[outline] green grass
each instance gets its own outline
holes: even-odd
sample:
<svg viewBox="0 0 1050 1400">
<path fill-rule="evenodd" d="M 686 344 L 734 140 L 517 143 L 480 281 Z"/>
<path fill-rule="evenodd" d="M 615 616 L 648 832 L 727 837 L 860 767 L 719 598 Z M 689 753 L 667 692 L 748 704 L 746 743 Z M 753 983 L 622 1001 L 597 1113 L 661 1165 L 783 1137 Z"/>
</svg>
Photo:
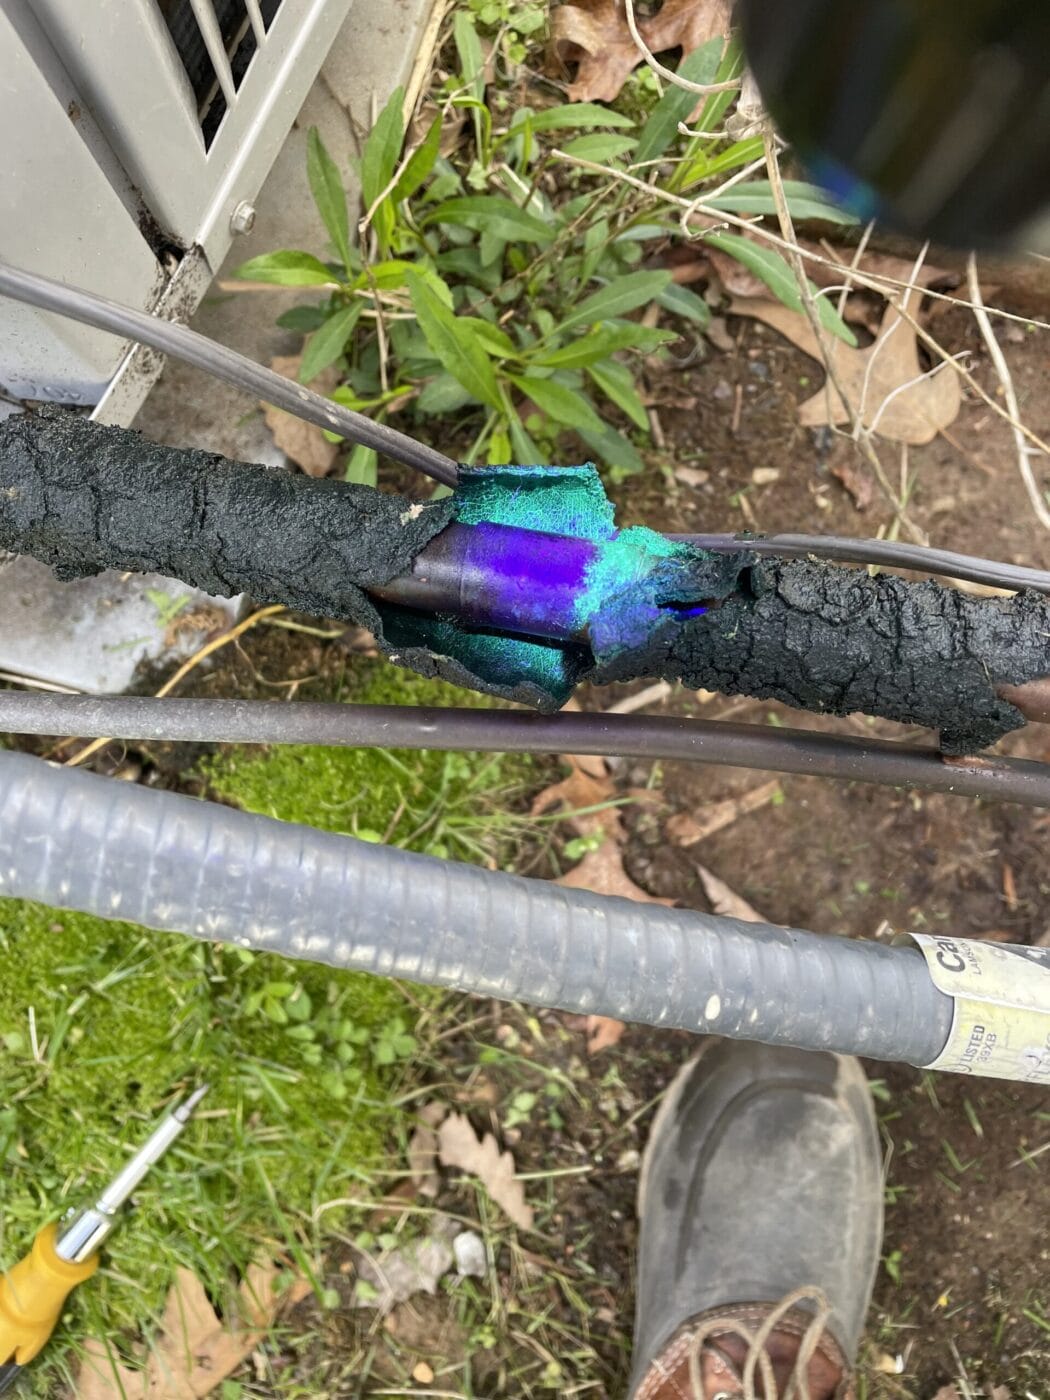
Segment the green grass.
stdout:
<svg viewBox="0 0 1050 1400">
<path fill-rule="evenodd" d="M 0 1270 L 21 1256 L 40 1227 L 98 1189 L 146 1135 L 172 1093 L 206 1079 L 214 1086 L 199 1116 L 137 1194 L 135 1209 L 107 1249 L 101 1273 L 75 1293 L 54 1342 L 32 1373 L 31 1393 L 50 1396 L 75 1360 L 76 1342 L 92 1334 L 131 1344 L 158 1313 L 177 1263 L 193 1268 L 221 1307 L 253 1253 L 280 1250 L 308 1274 L 319 1269 L 324 1229 L 338 1223 L 338 1212 L 314 1213 L 325 1201 L 373 1192 L 398 1120 L 420 997 L 388 982 L 0 899 Z M 532 780 L 530 759 L 276 748 L 224 751 L 199 765 L 213 794 L 250 810 L 460 859 L 499 864 L 508 861 L 515 824 L 504 809 Z M 410 679 L 380 663 L 358 662 L 349 698 L 377 702 L 486 703 L 440 683 Z"/>
</svg>

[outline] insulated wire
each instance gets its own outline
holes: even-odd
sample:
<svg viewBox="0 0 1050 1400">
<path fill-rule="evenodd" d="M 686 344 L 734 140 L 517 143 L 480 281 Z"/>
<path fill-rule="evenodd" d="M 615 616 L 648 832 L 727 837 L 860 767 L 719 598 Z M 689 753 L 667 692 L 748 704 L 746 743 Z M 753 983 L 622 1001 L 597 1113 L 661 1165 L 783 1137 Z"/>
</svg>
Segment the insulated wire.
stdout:
<svg viewBox="0 0 1050 1400">
<path fill-rule="evenodd" d="M 297 417 L 376 450 L 451 487 L 459 479 L 456 462 L 401 432 L 373 421 L 279 375 L 187 327 L 136 311 L 87 291 L 0 262 L 0 293 L 147 345 L 258 396 Z M 798 557 L 814 555 L 824 559 L 911 569 L 1013 590 L 1029 588 L 1050 595 L 1050 572 L 914 545 L 842 537 L 783 534 L 751 540 L 721 534 L 688 534 L 670 536 L 706 549 L 725 553 L 744 548 L 765 556 Z"/>
<path fill-rule="evenodd" d="M 860 564 L 872 564 L 931 573 L 1011 590 L 1029 589 L 1050 595 L 1050 571 L 960 554 L 954 551 L 874 539 L 865 540 L 836 536 L 779 533 L 757 538 L 724 534 L 677 534 L 668 537 L 709 551 L 726 553 L 744 549 L 766 556 L 794 558 L 817 556 L 823 559 Z"/>
<path fill-rule="evenodd" d="M 364 705 L 330 703 L 74 696 L 0 691 L 0 732 L 49 736 L 68 733 L 142 741 L 287 744 L 495 752 L 578 753 L 687 761 L 928 790 L 1050 808 L 1050 764 L 990 756 L 946 760 L 937 750 L 883 740 L 662 716 L 628 716 L 611 713 L 565 713 L 541 715 L 523 711 Z"/>
<path fill-rule="evenodd" d="M 454 460 L 400 432 L 331 401 L 187 327 L 143 313 L 78 288 L 0 262 L 0 294 L 154 348 L 259 397 L 297 417 L 363 446 L 370 447 L 447 485 L 454 486 L 459 475 Z"/>
</svg>

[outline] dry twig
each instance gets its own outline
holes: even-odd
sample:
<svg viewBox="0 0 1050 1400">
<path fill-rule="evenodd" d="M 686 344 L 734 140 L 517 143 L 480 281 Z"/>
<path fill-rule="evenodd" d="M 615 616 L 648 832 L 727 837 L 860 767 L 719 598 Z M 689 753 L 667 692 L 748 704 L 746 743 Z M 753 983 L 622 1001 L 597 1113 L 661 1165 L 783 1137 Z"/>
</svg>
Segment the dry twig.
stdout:
<svg viewBox="0 0 1050 1400">
<path fill-rule="evenodd" d="M 1042 496 L 1031 465 L 1033 449 L 1026 440 L 1021 421 L 1019 405 L 1011 371 L 996 336 L 982 298 L 975 255 L 971 253 L 968 263 L 968 288 L 973 305 L 974 315 L 1001 384 L 1009 415 L 1017 452 L 1018 468 L 1035 516 L 1044 528 L 1050 530 L 1050 512 Z"/>
</svg>

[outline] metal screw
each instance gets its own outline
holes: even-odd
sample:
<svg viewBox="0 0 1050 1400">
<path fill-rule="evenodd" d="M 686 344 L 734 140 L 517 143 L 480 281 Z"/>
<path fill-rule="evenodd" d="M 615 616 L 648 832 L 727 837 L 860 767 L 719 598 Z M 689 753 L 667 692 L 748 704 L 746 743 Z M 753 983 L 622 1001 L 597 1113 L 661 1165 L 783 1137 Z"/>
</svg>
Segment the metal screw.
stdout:
<svg viewBox="0 0 1050 1400">
<path fill-rule="evenodd" d="M 234 209 L 230 221 L 230 229 L 233 234 L 246 234 L 252 231 L 256 217 L 256 207 L 248 201 L 240 201 Z"/>
</svg>

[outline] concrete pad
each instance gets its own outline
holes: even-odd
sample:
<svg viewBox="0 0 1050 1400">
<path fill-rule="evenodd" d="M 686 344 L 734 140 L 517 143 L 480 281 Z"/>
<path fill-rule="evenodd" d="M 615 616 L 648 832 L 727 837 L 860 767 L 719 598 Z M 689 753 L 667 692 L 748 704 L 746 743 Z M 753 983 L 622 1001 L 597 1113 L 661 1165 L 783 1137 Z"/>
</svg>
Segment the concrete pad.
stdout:
<svg viewBox="0 0 1050 1400">
<path fill-rule="evenodd" d="M 128 689 L 140 662 L 181 661 L 199 649 L 209 634 L 234 623 L 239 600 L 216 599 L 178 582 L 152 575 L 128 577 L 116 572 L 60 584 L 46 565 L 29 558 L 0 554 L 0 584 L 4 612 L 0 625 L 0 672 L 90 694 L 116 693 Z"/>
</svg>

